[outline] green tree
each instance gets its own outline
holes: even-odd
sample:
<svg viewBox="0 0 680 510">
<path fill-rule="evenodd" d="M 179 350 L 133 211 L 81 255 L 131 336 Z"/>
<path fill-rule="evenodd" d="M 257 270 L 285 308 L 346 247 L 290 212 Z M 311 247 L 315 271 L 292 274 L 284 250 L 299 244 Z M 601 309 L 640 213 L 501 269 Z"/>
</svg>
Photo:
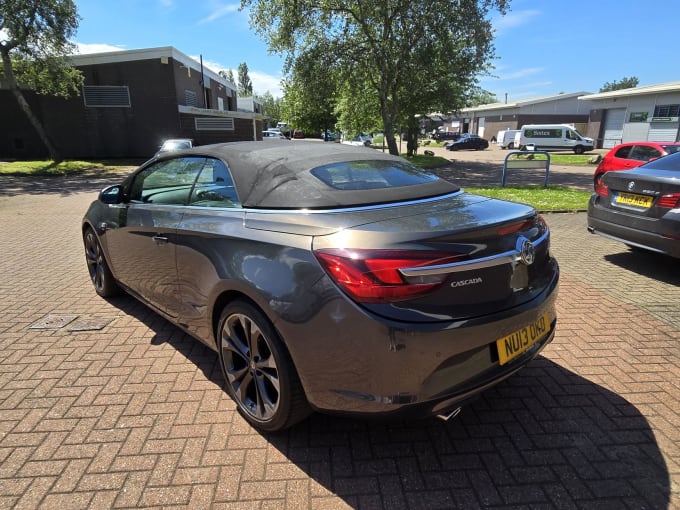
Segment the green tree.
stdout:
<svg viewBox="0 0 680 510">
<path fill-rule="evenodd" d="M 309 133 L 319 133 L 327 129 L 334 130 L 337 118 L 334 112 L 336 103 L 336 83 L 332 61 L 332 56 L 326 52 L 310 51 L 296 60 L 291 73 L 285 82 L 284 93 L 284 102 L 286 111 L 290 116 L 289 121 L 294 123 L 294 127 Z"/>
<path fill-rule="evenodd" d="M 230 68 L 225 71 L 226 70 L 220 70 L 218 74 L 223 78 L 231 83 L 235 84 L 235 82 L 233 72 L 231 68 Z"/>
<path fill-rule="evenodd" d="M 248 65 L 244 62 L 239 64 L 237 71 L 238 77 L 238 95 L 241 97 L 248 97 L 253 95 L 253 88 L 251 80 L 248 73 Z"/>
<path fill-rule="evenodd" d="M 78 94 L 83 81 L 82 74 L 68 64 L 65 56 L 74 52 L 75 46 L 69 41 L 75 34 L 79 20 L 75 3 L 71 0 L 0 0 L 0 34 L 5 34 L 0 42 L 0 54 L 3 66 L 0 79 L 10 91 L 48 149 L 51 159 L 58 162 L 63 159 L 39 120 L 31 109 L 21 89 L 31 89 L 38 93 L 66 97 L 72 94 Z"/>
<path fill-rule="evenodd" d="M 263 95 L 259 97 L 260 101 L 262 102 L 264 115 L 269 116 L 270 125 L 275 126 L 278 122 L 282 120 L 281 109 L 281 99 L 275 97 L 267 90 Z"/>
<path fill-rule="evenodd" d="M 474 107 L 486 104 L 490 104 L 498 102 L 497 96 L 493 93 L 489 91 L 479 88 L 475 88 L 465 106 Z"/>
<path fill-rule="evenodd" d="M 398 153 L 394 129 L 416 110 L 411 100 L 418 97 L 418 107 L 431 103 L 443 103 L 444 99 L 433 97 L 434 92 L 445 86 L 447 90 L 443 97 L 447 103 L 459 96 L 455 103 L 460 103 L 461 84 L 474 83 L 476 75 L 486 70 L 493 53 L 493 30 L 487 17 L 493 8 L 505 13 L 509 0 L 358 0 L 328 0 L 292 2 L 285 0 L 242 0 L 242 7 L 251 6 L 251 24 L 268 43 L 272 51 L 286 54 L 289 67 L 306 55 L 327 52 L 334 57 L 334 67 L 340 82 L 353 81 L 370 89 L 368 96 L 376 102 L 390 153 Z"/>
<path fill-rule="evenodd" d="M 625 89 L 637 87 L 639 83 L 639 79 L 634 76 L 629 77 L 625 77 L 618 81 L 607 82 L 600 88 L 599 92 L 606 92 Z"/>
</svg>

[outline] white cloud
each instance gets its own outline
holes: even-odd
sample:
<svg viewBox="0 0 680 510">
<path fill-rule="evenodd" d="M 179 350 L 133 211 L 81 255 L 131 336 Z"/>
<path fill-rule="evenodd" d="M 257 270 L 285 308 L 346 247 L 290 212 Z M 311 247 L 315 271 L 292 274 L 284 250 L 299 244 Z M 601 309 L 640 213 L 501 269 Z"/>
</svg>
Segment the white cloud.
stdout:
<svg viewBox="0 0 680 510">
<path fill-rule="evenodd" d="M 283 92 L 281 84 L 282 77 L 281 75 L 275 76 L 267 73 L 256 71 L 249 71 L 249 75 L 253 84 L 253 87 L 256 93 L 261 95 L 268 91 L 275 97 L 283 97 Z"/>
<path fill-rule="evenodd" d="M 508 80 L 522 78 L 543 72 L 545 68 L 538 67 L 529 68 L 521 69 L 517 71 L 509 73 L 504 74 L 497 78 L 497 80 Z"/>
<path fill-rule="evenodd" d="M 492 23 L 498 33 L 513 29 L 531 22 L 536 17 L 542 14 L 540 10 L 525 10 L 521 11 L 510 12 L 504 16 L 495 17 L 492 21 Z"/>
<path fill-rule="evenodd" d="M 122 51 L 128 49 L 122 46 L 116 46 L 107 44 L 95 43 L 90 44 L 86 43 L 80 43 L 76 42 L 77 49 L 77 53 L 82 54 L 101 53 L 118 51 Z"/>
<path fill-rule="evenodd" d="M 275 97 L 283 97 L 283 92 L 281 86 L 282 75 L 275 76 L 265 72 L 249 69 L 248 74 L 251 80 L 255 94 L 261 95 L 268 91 Z M 203 66 L 216 73 L 222 70 L 227 71 L 230 67 L 214 61 L 203 59 Z M 235 80 L 238 79 L 237 66 L 231 67 Z M 189 56 L 196 61 L 200 63 L 200 56 L 194 55 Z"/>
<path fill-rule="evenodd" d="M 198 21 L 198 25 L 209 23 L 221 18 L 229 14 L 239 11 L 240 5 L 238 4 L 224 4 L 217 7 L 207 16 Z"/>
</svg>

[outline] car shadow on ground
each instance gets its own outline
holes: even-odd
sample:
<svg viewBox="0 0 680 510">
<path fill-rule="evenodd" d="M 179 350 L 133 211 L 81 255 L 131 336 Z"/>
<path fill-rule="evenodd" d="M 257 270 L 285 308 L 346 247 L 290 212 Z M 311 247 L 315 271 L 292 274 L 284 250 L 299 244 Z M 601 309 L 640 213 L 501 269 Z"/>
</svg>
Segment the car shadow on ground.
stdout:
<svg viewBox="0 0 680 510">
<path fill-rule="evenodd" d="M 285 432 L 261 435 L 286 458 L 331 494 L 341 498 L 352 508 L 477 508 L 513 505 L 525 507 L 575 508 L 589 505 L 599 508 L 606 502 L 609 508 L 667 508 L 670 500 L 670 476 L 656 439 L 645 417 L 630 403 L 615 393 L 539 356 L 517 374 L 484 394 L 448 423 L 434 418 L 415 421 L 379 421 L 316 414 Z M 140 320 L 155 333 L 151 344 L 168 343 L 203 372 L 206 378 L 222 389 L 224 384 L 216 353 L 184 333 L 135 299 L 126 296 L 110 300 L 114 306 Z"/>
<path fill-rule="evenodd" d="M 604 256 L 605 260 L 619 267 L 646 277 L 680 287 L 680 259 L 675 258 L 658 253 L 639 249 L 630 249 L 627 251 L 623 251 L 619 253 L 609 254 Z"/>
</svg>

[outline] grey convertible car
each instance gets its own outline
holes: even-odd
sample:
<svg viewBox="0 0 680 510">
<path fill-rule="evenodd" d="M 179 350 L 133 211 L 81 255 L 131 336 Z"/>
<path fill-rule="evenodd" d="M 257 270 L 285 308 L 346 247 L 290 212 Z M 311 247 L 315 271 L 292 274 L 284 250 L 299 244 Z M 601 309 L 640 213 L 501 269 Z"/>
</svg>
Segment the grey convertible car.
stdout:
<svg viewBox="0 0 680 510">
<path fill-rule="evenodd" d="M 272 142 L 240 142 L 194 148 L 162 155 L 144 164 L 120 184 L 104 189 L 85 215 L 82 228 L 88 270 L 97 293 L 107 298 L 122 288 L 216 351 L 228 391 L 244 418 L 265 432 L 283 429 L 306 417 L 313 410 L 366 416 L 411 417 L 438 415 L 446 420 L 458 413 L 460 405 L 519 370 L 553 339 L 556 321 L 555 307 L 559 270 L 549 251 L 549 230 L 543 219 L 529 206 L 467 194 L 451 183 L 410 165 L 406 160 L 363 147 L 301 142 L 291 145 Z"/>
</svg>

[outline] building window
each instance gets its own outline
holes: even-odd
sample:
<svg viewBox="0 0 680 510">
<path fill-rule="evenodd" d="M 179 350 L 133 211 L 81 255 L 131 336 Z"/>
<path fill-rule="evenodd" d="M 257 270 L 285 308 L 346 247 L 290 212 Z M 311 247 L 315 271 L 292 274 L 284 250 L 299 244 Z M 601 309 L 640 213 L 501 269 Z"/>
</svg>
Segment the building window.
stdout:
<svg viewBox="0 0 680 510">
<path fill-rule="evenodd" d="M 198 131 L 234 131 L 234 118 L 205 117 L 203 118 L 195 118 L 195 129 Z"/>
<path fill-rule="evenodd" d="M 131 104 L 129 90 L 129 86 L 101 86 L 83 85 L 83 93 L 84 103 L 86 107 L 125 107 L 130 108 Z"/>
<path fill-rule="evenodd" d="M 648 112 L 631 112 L 629 118 L 629 122 L 633 123 L 634 122 L 647 122 L 648 116 Z"/>
<path fill-rule="evenodd" d="M 199 106 L 198 101 L 198 97 L 196 92 L 189 90 L 185 90 L 185 104 L 188 106 L 197 107 Z"/>
<path fill-rule="evenodd" d="M 661 118 L 680 117 L 680 104 L 675 104 L 673 105 L 656 105 L 654 111 L 653 118 Z"/>
</svg>

